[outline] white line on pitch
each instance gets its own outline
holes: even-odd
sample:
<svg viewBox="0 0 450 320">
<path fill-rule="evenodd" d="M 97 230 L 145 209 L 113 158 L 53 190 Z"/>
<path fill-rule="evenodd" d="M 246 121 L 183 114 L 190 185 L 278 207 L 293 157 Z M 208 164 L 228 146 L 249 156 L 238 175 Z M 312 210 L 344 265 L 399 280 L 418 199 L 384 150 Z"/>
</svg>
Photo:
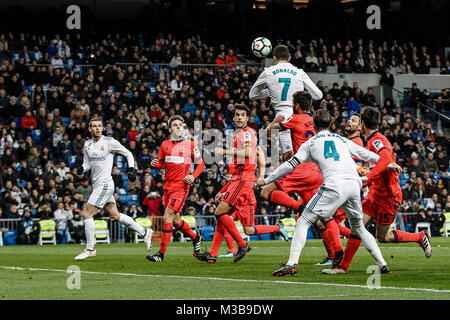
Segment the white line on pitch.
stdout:
<svg viewBox="0 0 450 320">
<path fill-rule="evenodd" d="M 211 277 L 189 276 L 167 275 L 138 274 L 134 273 L 105 272 L 86 271 L 80 271 L 81 273 L 88 274 L 108 275 L 117 276 L 145 277 L 162 278 L 192 279 L 201 280 L 227 281 L 234 282 L 242 282 L 278 284 L 307 285 L 345 287 L 359 288 L 370 289 L 364 285 L 342 284 L 330 283 L 304 282 L 272 280 L 261 280 L 243 279 L 223 278 Z M 424 288 L 395 287 L 386 286 L 379 289 L 399 290 L 416 291 L 421 291 L 441 293 L 450 293 L 450 290 L 447 290 Z M 0 268 L 8 270 L 40 271 L 59 272 L 67 273 L 67 270 L 56 269 L 34 268 L 15 267 L 7 266 L 0 266 Z"/>
</svg>

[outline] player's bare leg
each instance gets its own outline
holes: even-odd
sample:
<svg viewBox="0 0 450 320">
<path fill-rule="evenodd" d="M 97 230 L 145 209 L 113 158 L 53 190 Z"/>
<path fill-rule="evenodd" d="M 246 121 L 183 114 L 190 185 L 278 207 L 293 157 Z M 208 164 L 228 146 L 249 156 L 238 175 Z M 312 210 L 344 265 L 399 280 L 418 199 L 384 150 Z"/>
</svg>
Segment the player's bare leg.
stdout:
<svg viewBox="0 0 450 320">
<path fill-rule="evenodd" d="M 93 217 L 97 212 L 99 208 L 96 207 L 88 203 L 86 203 L 83 209 L 83 214 L 82 212 L 84 224 L 87 243 L 86 247 L 81 254 L 75 257 L 75 260 L 84 260 L 88 258 L 94 257 L 96 255 L 95 244 L 95 225 Z"/>
<path fill-rule="evenodd" d="M 157 253 L 153 255 L 149 255 L 146 257 L 149 261 L 156 262 L 162 262 L 164 259 L 164 255 L 169 244 L 171 240 L 173 231 L 173 222 L 177 214 L 173 209 L 167 207 L 164 212 L 163 221 L 163 225 L 160 245 L 160 249 Z"/>
<path fill-rule="evenodd" d="M 129 216 L 121 213 L 119 213 L 116 203 L 108 203 L 104 208 L 106 212 L 112 221 L 117 221 L 128 228 L 133 230 L 139 234 L 144 237 L 144 241 L 146 244 L 147 251 L 151 251 L 152 241 L 152 235 L 153 231 L 150 229 L 146 229 L 141 226 L 137 223 Z"/>
<path fill-rule="evenodd" d="M 422 231 L 418 233 L 411 233 L 399 230 L 389 231 L 391 225 L 376 224 L 376 236 L 377 240 L 381 243 L 388 243 L 411 242 L 417 242 L 421 246 L 424 251 L 427 258 L 430 258 L 432 254 L 432 247 L 430 241 L 430 236 L 428 231 Z"/>
</svg>

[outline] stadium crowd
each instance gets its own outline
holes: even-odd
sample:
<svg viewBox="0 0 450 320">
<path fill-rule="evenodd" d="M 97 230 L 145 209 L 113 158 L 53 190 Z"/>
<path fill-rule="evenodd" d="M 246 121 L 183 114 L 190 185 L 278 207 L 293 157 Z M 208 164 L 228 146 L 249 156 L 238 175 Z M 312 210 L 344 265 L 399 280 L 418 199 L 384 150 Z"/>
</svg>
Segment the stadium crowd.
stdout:
<svg viewBox="0 0 450 320">
<path fill-rule="evenodd" d="M 0 158 L 2 169 L 0 180 L 0 218 L 22 218 L 26 224 L 30 217 L 60 219 L 58 227 L 65 228 L 65 219 L 69 219 L 68 229 L 79 230 L 80 212 L 92 189 L 87 178 L 78 179 L 71 171 L 78 161 L 82 161 L 82 148 L 85 140 L 91 138 L 88 128 L 88 119 L 100 115 L 104 120 L 105 134 L 118 140 L 132 152 L 138 165 L 139 180 L 134 183 L 126 181 L 124 162 L 115 163 L 112 173 L 117 191 L 115 195 L 119 210 L 133 217 L 162 214 L 163 174 L 149 167 L 151 159 L 157 158 L 159 145 L 168 137 L 167 119 L 173 114 L 182 114 L 191 129 L 195 120 L 201 121 L 203 130 L 214 128 L 221 130 L 232 127 L 232 104 L 241 101 L 251 107 L 249 126 L 257 130 L 266 127 L 275 115 L 268 101 L 248 101 L 248 93 L 260 70 L 260 66 L 239 66 L 235 51 L 223 44 L 213 45 L 205 44 L 197 37 L 181 41 L 168 35 L 149 41 L 140 37 L 109 35 L 99 41 L 90 43 L 79 36 L 49 39 L 45 37 L 0 35 Z M 364 106 L 373 106 L 379 109 L 383 118 L 380 131 L 388 137 L 405 172 L 400 179 L 404 192 L 401 212 L 419 212 L 405 221 L 413 227 L 417 221 L 430 221 L 435 225 L 433 233 L 438 234 L 443 221 L 442 215 L 428 215 L 428 211 L 444 213 L 450 211 L 450 198 L 448 194 L 449 140 L 442 131 L 435 131 L 432 126 L 433 119 L 416 117 L 416 100 L 429 103 L 429 92 L 412 84 L 410 103 L 396 106 L 390 98 L 378 105 L 372 89 L 363 92 L 358 83 L 326 86 L 320 80 L 317 84 L 324 94 L 323 100 L 315 102 L 315 108 L 327 108 L 334 117 L 333 130 L 344 135 L 345 121 Z M 293 63 L 315 72 L 315 60 L 331 64 L 365 66 L 351 72 L 377 72 L 389 65 L 400 73 L 402 64 L 440 65 L 439 55 L 431 59 L 425 47 L 418 50 L 411 44 L 383 44 L 379 47 L 361 40 L 328 46 L 320 39 L 304 46 L 300 41 L 286 44 L 293 50 Z M 194 182 L 183 213 L 199 216 L 212 216 L 215 208 L 214 196 L 228 180 L 227 166 L 213 164 Z M 286 209 L 272 206 L 258 197 L 258 214 L 286 214 Z M 449 112 L 449 89 L 443 89 L 436 100 L 437 110 Z M 224 67 L 177 67 L 183 63 L 213 63 Z M 121 200 L 122 188 L 129 195 L 136 195 L 138 200 L 132 203 Z M 86 69 L 76 67 L 76 63 L 96 64 Z M 442 64 L 450 74 L 449 60 Z M 149 63 L 168 63 L 164 66 L 154 66 Z M 118 66 L 117 61 L 131 64 Z M 66 64 L 70 58 L 75 65 Z"/>
</svg>

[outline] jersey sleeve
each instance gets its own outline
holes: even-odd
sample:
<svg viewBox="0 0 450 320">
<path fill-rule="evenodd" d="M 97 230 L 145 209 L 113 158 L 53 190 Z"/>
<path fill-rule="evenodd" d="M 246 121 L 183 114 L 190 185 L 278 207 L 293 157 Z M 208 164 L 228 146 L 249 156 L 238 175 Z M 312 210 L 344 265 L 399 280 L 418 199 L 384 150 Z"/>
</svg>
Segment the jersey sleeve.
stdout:
<svg viewBox="0 0 450 320">
<path fill-rule="evenodd" d="M 303 143 L 301 147 L 299 148 L 297 152 L 294 156 L 299 162 L 299 163 L 308 162 L 312 162 L 310 147 L 308 143 Z"/>
<path fill-rule="evenodd" d="M 265 177 L 264 181 L 266 185 L 275 181 L 285 176 L 294 170 L 300 163 L 312 161 L 310 155 L 310 149 L 308 144 L 304 143 L 293 157 L 287 161 L 284 162 L 274 171 L 266 178 Z"/>
<path fill-rule="evenodd" d="M 347 140 L 347 146 L 351 155 L 354 157 L 356 157 L 365 161 L 368 162 L 376 163 L 379 159 L 380 158 L 377 154 L 362 147 L 350 140 Z"/>
<path fill-rule="evenodd" d="M 83 166 L 83 172 L 89 171 L 91 167 L 89 161 L 89 160 L 86 149 L 86 142 L 83 147 L 84 151 L 83 160 L 82 168 Z"/>
<path fill-rule="evenodd" d="M 280 122 L 280 126 L 283 130 L 295 128 L 298 123 L 296 119 L 296 118 L 291 115 L 289 118 L 282 122 Z"/>
<path fill-rule="evenodd" d="M 378 154 L 383 150 L 387 148 L 386 147 L 381 139 L 376 139 L 372 141 L 371 141 L 369 145 L 368 144 L 368 149 Z"/>
<path fill-rule="evenodd" d="M 323 95 L 322 91 L 317 87 L 305 72 L 301 70 L 299 74 L 300 80 L 303 81 L 304 85 L 304 86 L 312 96 L 313 99 L 316 100 L 322 99 Z"/>
<path fill-rule="evenodd" d="M 199 147 L 194 143 L 196 142 L 192 142 L 191 147 L 192 145 L 191 152 L 191 156 L 194 161 L 194 163 L 196 164 L 196 168 L 192 174 L 196 179 L 202 173 L 205 168 L 205 165 L 203 160 L 201 156 L 201 153 Z"/>
<path fill-rule="evenodd" d="M 267 89 L 264 89 L 266 85 L 266 70 L 264 70 L 260 75 L 250 90 L 249 95 L 249 99 L 252 100 L 263 99 L 267 97 L 268 97 L 269 93 Z"/>
<path fill-rule="evenodd" d="M 121 154 L 127 158 L 128 166 L 129 167 L 134 168 L 134 158 L 131 152 L 126 148 L 118 141 L 117 140 L 112 138 L 110 141 L 109 148 L 110 152 L 115 153 Z"/>
</svg>

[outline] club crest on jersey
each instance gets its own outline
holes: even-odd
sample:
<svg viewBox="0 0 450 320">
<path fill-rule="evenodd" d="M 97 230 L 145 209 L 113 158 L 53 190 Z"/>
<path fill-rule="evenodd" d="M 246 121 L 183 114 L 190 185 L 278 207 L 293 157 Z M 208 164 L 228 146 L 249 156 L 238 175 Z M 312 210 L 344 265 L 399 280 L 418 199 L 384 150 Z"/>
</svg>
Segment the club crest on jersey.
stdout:
<svg viewBox="0 0 450 320">
<path fill-rule="evenodd" d="M 194 157 L 196 158 L 200 157 L 200 152 L 198 147 L 195 147 L 193 151 L 194 151 Z"/>
<path fill-rule="evenodd" d="M 246 142 L 251 140 L 251 133 L 249 132 L 244 132 L 244 141 Z"/>
<path fill-rule="evenodd" d="M 100 148 L 103 152 L 105 150 L 104 146 L 101 146 L 101 148 Z"/>
<path fill-rule="evenodd" d="M 282 122 L 285 123 L 286 123 L 290 121 L 293 117 L 292 115 L 290 116 L 284 121 Z"/>
<path fill-rule="evenodd" d="M 372 143 L 376 150 L 379 151 L 384 146 L 381 140 L 376 140 Z"/>
</svg>

